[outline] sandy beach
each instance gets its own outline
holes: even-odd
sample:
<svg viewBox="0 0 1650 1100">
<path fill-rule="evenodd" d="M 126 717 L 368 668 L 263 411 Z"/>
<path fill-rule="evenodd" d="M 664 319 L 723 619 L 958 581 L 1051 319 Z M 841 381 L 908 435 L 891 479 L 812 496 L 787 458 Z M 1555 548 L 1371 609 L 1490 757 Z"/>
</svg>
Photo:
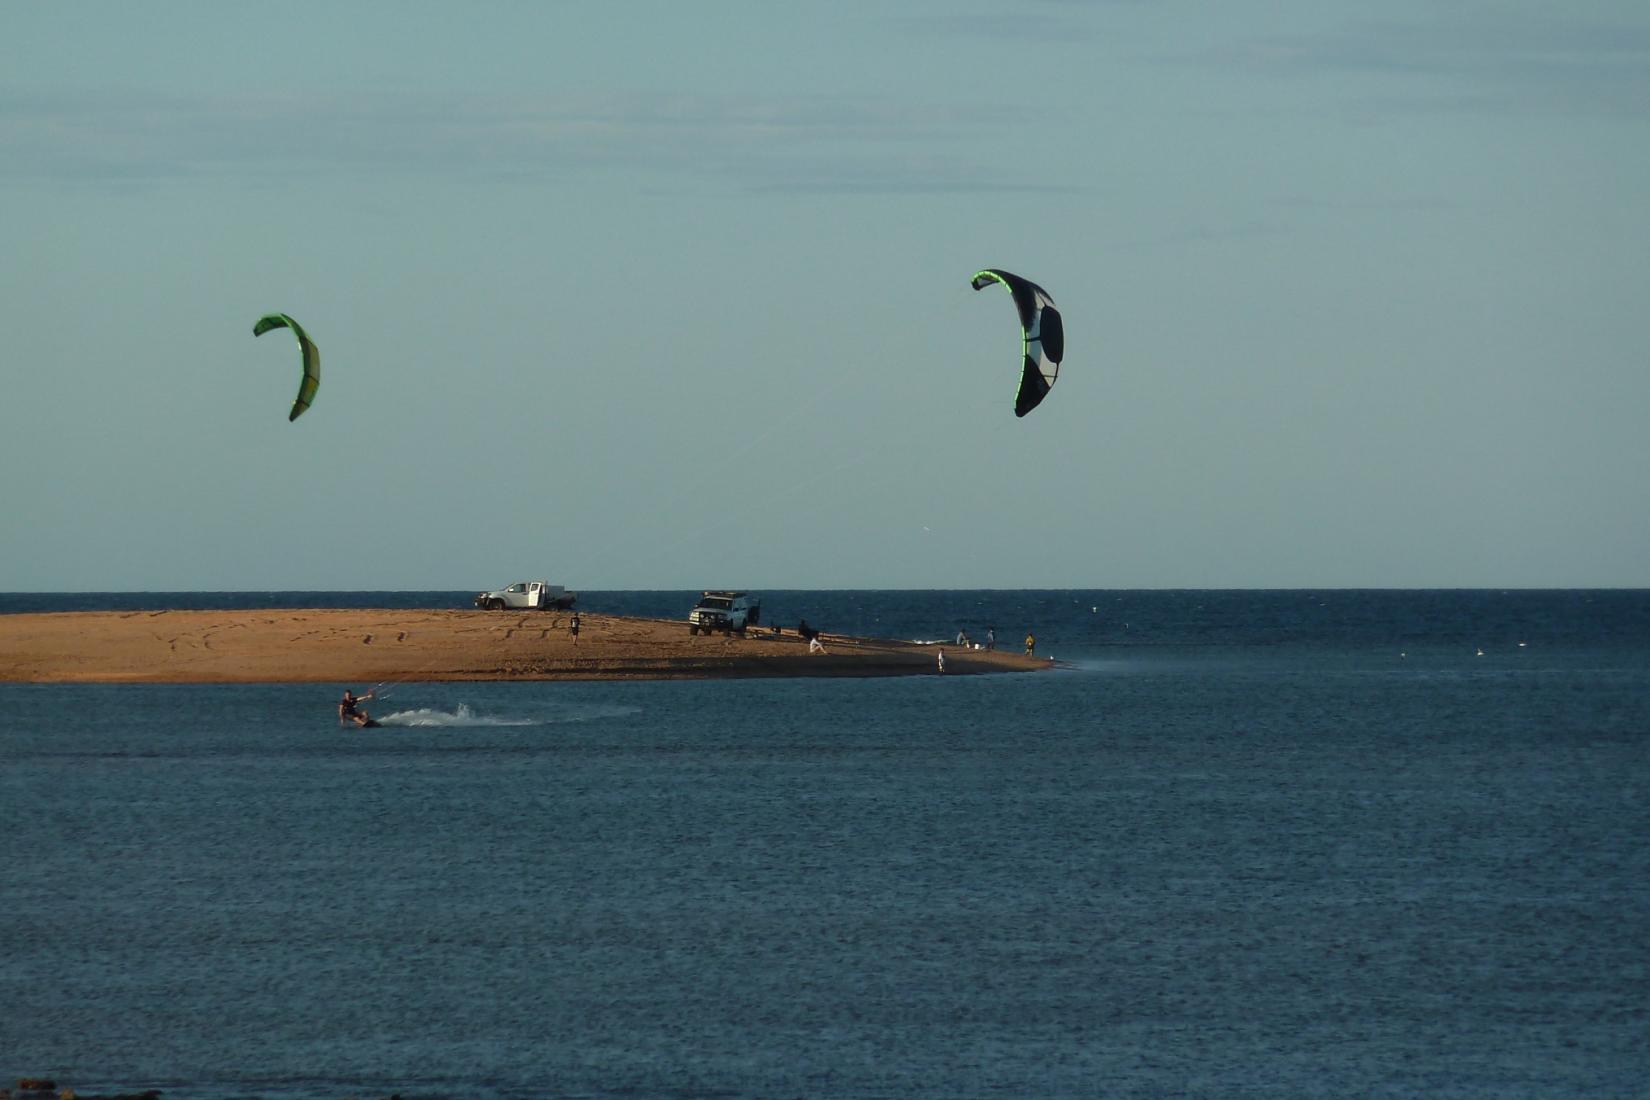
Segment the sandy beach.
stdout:
<svg viewBox="0 0 1650 1100">
<path fill-rule="evenodd" d="M 747 637 L 689 636 L 685 622 L 584 614 L 576 643 L 569 630 L 569 612 L 499 612 L 444 610 L 291 609 L 244 611 L 162 611 L 30 613 L 0 616 L 0 682 L 222 682 L 371 682 L 647 679 L 784 676 L 869 676 L 938 674 L 936 649 L 944 649 L 946 675 L 1043 669 L 1051 662 L 1018 653 L 824 635 L 825 653 L 812 653 L 793 630 L 777 636 L 754 628 Z"/>
</svg>

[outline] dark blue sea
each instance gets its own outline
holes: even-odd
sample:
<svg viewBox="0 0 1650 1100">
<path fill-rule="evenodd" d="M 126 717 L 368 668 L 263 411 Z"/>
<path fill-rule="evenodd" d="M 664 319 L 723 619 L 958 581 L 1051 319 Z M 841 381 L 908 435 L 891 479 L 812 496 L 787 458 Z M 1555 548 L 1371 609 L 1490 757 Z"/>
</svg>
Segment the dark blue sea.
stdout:
<svg viewBox="0 0 1650 1100">
<path fill-rule="evenodd" d="M 870 591 L 765 593 L 765 620 L 885 637 L 940 639 L 993 627 L 1005 647 L 1033 630 L 1054 671 L 994 676 L 673 682 L 387 685 L 378 731 L 340 730 L 332 685 L 0 686 L 0 1080 L 45 1075 L 84 1094 L 160 1088 L 168 1100 L 239 1098 L 471 1098 L 1644 1097 L 1650 1088 L 1650 591 Z M 471 592 L 0 594 L 0 613 L 44 608 L 467 607 Z M 680 617 L 692 592 L 584 593 L 587 611 Z"/>
</svg>

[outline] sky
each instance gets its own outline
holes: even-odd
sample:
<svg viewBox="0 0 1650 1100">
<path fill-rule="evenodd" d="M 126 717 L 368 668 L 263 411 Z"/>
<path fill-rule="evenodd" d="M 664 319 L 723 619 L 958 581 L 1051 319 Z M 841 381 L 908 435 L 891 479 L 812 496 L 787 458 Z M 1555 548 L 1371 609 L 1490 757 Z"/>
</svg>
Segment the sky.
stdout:
<svg viewBox="0 0 1650 1100">
<path fill-rule="evenodd" d="M 1627 3 L 1101 0 L 734 3 L 286 3 L 58 4 L 0 3 L 0 591 L 387 589 L 477 590 L 537 578 L 579 589 L 1650 587 L 1650 6 Z M 1007 292 L 969 284 L 983 267 L 1007 268 L 1045 286 L 1065 316 L 1067 358 L 1044 405 L 1016 420 L 1021 333 Z M 257 317 L 278 310 L 300 319 L 322 351 L 322 384 L 312 409 L 288 423 L 300 367 L 290 334 L 251 335 Z"/>
</svg>

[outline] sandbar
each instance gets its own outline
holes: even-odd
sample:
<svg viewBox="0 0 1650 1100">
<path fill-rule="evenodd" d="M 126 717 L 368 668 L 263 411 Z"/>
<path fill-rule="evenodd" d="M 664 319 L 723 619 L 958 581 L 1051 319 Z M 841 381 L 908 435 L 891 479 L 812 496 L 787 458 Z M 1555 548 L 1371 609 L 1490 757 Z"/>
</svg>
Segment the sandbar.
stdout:
<svg viewBox="0 0 1650 1100">
<path fill-rule="evenodd" d="M 946 675 L 1028 671 L 1050 668 L 1051 661 L 1014 652 L 824 634 L 824 653 L 812 653 L 792 629 L 776 636 L 769 628 L 752 628 L 746 636 L 690 636 L 685 622 L 581 613 L 579 636 L 570 634 L 570 612 L 497 612 L 476 610 L 265 609 L 28 613 L 0 615 L 0 682 L 59 683 L 191 683 L 330 682 L 362 684 L 393 682 L 672 679 L 733 677 L 870 676 L 938 674 L 938 650 L 944 650 Z"/>
</svg>

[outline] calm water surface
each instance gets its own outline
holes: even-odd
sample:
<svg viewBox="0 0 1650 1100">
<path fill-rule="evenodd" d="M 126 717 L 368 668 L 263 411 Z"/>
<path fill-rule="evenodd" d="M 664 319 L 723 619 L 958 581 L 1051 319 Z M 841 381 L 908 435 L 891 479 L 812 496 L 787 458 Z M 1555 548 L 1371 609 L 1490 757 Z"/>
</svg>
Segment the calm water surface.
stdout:
<svg viewBox="0 0 1650 1100">
<path fill-rule="evenodd" d="M 380 731 L 339 730 L 329 685 L 0 687 L 0 1079 L 47 1074 L 84 1092 L 161 1087 L 169 1098 L 528 1097 L 1643 1096 L 1650 1051 L 1650 593 L 1075 593 L 778 593 L 771 616 L 848 631 L 933 639 L 994 624 L 1005 641 L 1031 628 L 1063 668 L 1038 675 L 681 683 L 392 685 Z M 466 593 L 125 595 L 123 606 L 456 606 Z M 676 615 L 682 593 L 587 594 L 593 611 Z M 0 610 L 111 602 L 115 597 L 4 596 Z"/>
</svg>

